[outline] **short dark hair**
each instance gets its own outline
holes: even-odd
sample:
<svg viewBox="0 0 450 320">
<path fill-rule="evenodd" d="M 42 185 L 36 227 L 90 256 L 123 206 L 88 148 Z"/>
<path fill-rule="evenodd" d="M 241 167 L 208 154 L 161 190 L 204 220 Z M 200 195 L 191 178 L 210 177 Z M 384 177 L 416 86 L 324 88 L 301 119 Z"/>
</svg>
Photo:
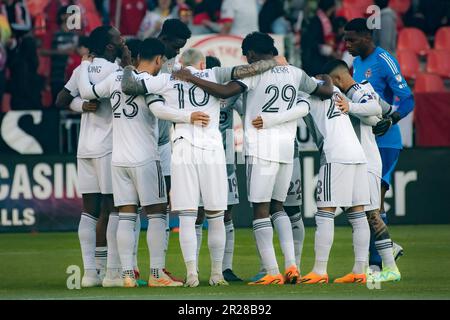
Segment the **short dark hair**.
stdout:
<svg viewBox="0 0 450 320">
<path fill-rule="evenodd" d="M 106 47 L 111 41 L 111 36 L 110 31 L 112 30 L 112 26 L 101 26 L 99 27 L 98 27 L 92 31 L 89 37 L 89 48 L 91 53 L 98 55 L 103 55 L 106 49 Z"/>
<path fill-rule="evenodd" d="M 353 31 L 357 33 L 366 34 L 372 35 L 372 30 L 369 29 L 367 25 L 367 19 L 363 18 L 357 18 L 350 21 L 345 25 L 344 30 L 347 31 Z"/>
<path fill-rule="evenodd" d="M 158 37 L 165 36 L 170 39 L 182 39 L 186 40 L 190 38 L 191 36 L 191 32 L 187 25 L 180 20 L 178 19 L 169 19 L 164 22 L 162 29 Z"/>
<path fill-rule="evenodd" d="M 156 56 L 165 54 L 165 47 L 163 43 L 159 40 L 155 38 L 146 38 L 142 43 L 139 51 L 139 55 L 141 59 L 148 60 L 153 60 Z"/>
<path fill-rule="evenodd" d="M 215 67 L 221 67 L 221 63 L 219 59 L 217 57 L 211 56 L 206 56 L 206 69 L 211 69 Z"/>
<path fill-rule="evenodd" d="M 334 0 L 320 0 L 318 4 L 318 8 L 324 11 L 326 11 L 333 7 L 334 6 L 336 6 L 336 1 Z"/>
<path fill-rule="evenodd" d="M 59 8 L 57 12 L 57 24 L 60 26 L 63 22 L 62 16 L 63 18 L 63 16 L 68 14 L 67 9 L 68 11 L 69 6 L 63 6 Z"/>
<path fill-rule="evenodd" d="M 339 68 L 345 68 L 349 73 L 350 71 L 350 70 L 346 62 L 342 61 L 344 60 L 334 59 L 336 60 L 332 60 L 327 63 L 326 63 L 322 69 L 322 73 L 325 74 L 330 74 L 335 70 Z"/>
<path fill-rule="evenodd" d="M 126 42 L 126 46 L 127 46 L 131 53 L 131 57 L 136 59 L 138 56 L 139 55 L 141 46 L 143 41 L 138 39 L 128 39 Z"/>
<path fill-rule="evenodd" d="M 375 1 L 375 6 L 376 4 L 379 8 L 380 6 L 380 9 L 383 9 L 387 7 L 389 3 L 389 0 L 375 0 L 374 3 Z"/>
<path fill-rule="evenodd" d="M 274 54 L 275 50 L 273 49 L 275 48 L 274 43 L 274 39 L 265 33 L 259 32 L 255 32 L 251 33 L 246 36 L 242 43 L 242 52 L 245 57 L 249 51 L 253 51 L 258 54 Z"/>
</svg>

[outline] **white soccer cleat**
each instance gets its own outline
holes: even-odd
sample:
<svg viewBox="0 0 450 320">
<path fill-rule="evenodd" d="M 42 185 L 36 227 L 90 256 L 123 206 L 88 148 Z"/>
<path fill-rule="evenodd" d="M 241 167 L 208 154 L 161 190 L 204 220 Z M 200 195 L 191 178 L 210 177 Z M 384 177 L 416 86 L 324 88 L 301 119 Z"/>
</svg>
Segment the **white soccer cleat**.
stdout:
<svg viewBox="0 0 450 320">
<path fill-rule="evenodd" d="M 122 287 L 124 286 L 124 282 L 119 269 L 115 270 L 110 270 L 108 269 L 102 283 L 103 288 L 104 287 Z"/>
<path fill-rule="evenodd" d="M 227 281 L 224 278 L 222 274 L 217 274 L 215 275 L 211 275 L 210 279 L 209 280 L 209 285 L 212 286 L 227 286 L 229 285 Z"/>
<path fill-rule="evenodd" d="M 100 277 L 95 273 L 95 275 L 90 275 L 85 273 L 83 277 L 82 276 L 81 287 L 86 288 L 93 287 L 97 287 L 102 285 L 102 281 Z"/>
<path fill-rule="evenodd" d="M 189 274 L 186 279 L 184 286 L 185 287 L 195 287 L 199 286 L 199 283 L 198 274 Z"/>
<path fill-rule="evenodd" d="M 183 282 L 177 280 L 172 277 L 163 270 L 161 269 L 159 272 L 159 276 L 157 277 L 150 275 L 148 283 L 149 288 L 150 287 L 179 287 L 183 286 Z"/>
<path fill-rule="evenodd" d="M 393 243 L 393 252 L 395 260 L 397 260 L 402 256 L 404 255 L 404 251 L 402 247 L 396 243 L 394 241 Z"/>
</svg>

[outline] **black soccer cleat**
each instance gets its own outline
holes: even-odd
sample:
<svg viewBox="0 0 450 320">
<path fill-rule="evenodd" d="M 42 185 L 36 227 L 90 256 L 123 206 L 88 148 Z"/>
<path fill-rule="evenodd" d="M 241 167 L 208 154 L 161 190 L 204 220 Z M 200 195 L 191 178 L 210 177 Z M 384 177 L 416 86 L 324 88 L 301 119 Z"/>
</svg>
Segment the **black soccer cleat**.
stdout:
<svg viewBox="0 0 450 320">
<path fill-rule="evenodd" d="M 232 270 L 231 269 L 227 269 L 223 271 L 223 273 L 224 279 L 228 282 L 238 282 L 243 281 L 243 280 L 236 276 Z"/>
</svg>

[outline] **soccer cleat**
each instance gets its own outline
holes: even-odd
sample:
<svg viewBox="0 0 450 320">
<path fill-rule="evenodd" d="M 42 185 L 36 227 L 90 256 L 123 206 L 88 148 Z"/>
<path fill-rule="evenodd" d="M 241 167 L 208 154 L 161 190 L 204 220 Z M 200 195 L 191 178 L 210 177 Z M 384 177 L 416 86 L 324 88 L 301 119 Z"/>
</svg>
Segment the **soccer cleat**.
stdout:
<svg viewBox="0 0 450 320">
<path fill-rule="evenodd" d="M 335 279 L 334 282 L 335 283 L 366 283 L 366 274 L 360 274 L 350 273 L 340 278 Z"/>
<path fill-rule="evenodd" d="M 112 269 L 113 270 L 108 269 L 104 278 L 102 282 L 102 286 L 105 287 L 123 287 L 123 278 L 121 277 L 121 273 L 119 269 L 116 270 Z"/>
<path fill-rule="evenodd" d="M 320 275 L 313 272 L 310 272 L 310 273 L 300 279 L 300 283 L 303 284 L 317 284 L 328 283 L 329 281 L 328 275 L 327 274 L 323 275 Z"/>
<path fill-rule="evenodd" d="M 284 283 L 287 284 L 297 284 L 298 280 L 300 277 L 299 271 L 295 265 L 293 265 L 286 269 L 284 277 Z"/>
<path fill-rule="evenodd" d="M 259 271 L 257 274 L 250 279 L 250 282 L 256 282 L 261 279 L 265 276 L 267 275 L 266 271 Z"/>
<path fill-rule="evenodd" d="M 184 282 L 184 287 L 195 287 L 199 286 L 199 283 L 198 274 L 189 274 L 186 279 L 185 284 Z"/>
<path fill-rule="evenodd" d="M 236 282 L 243 281 L 243 280 L 236 276 L 232 270 L 231 269 L 227 269 L 222 272 L 223 274 L 224 279 L 229 282 Z"/>
<path fill-rule="evenodd" d="M 138 283 L 137 282 L 134 278 L 127 275 L 123 278 L 123 287 L 127 288 L 131 288 L 138 287 Z"/>
<path fill-rule="evenodd" d="M 156 277 L 152 275 L 151 274 L 149 278 L 148 285 L 150 287 L 179 287 L 183 286 L 183 282 L 181 281 L 176 281 L 171 278 L 165 271 L 159 273 L 159 277 Z"/>
<path fill-rule="evenodd" d="M 93 287 L 97 287 L 102 285 L 102 281 L 100 277 L 96 274 L 94 276 L 88 275 L 85 274 L 82 278 L 81 285 L 81 287 L 86 288 Z"/>
<path fill-rule="evenodd" d="M 267 274 L 260 279 L 256 281 L 247 283 L 250 285 L 280 285 L 284 284 L 284 280 L 283 275 L 279 274 L 275 275 L 271 275 Z"/>
<path fill-rule="evenodd" d="M 212 286 L 227 286 L 229 285 L 227 281 L 226 282 L 222 274 L 218 275 L 212 275 L 209 280 L 209 285 Z"/>
<path fill-rule="evenodd" d="M 166 269 L 164 268 L 162 269 L 164 273 L 174 281 L 184 283 L 184 280 L 180 278 L 178 278 L 172 275 L 172 273 L 171 273 Z"/>
<path fill-rule="evenodd" d="M 397 260 L 402 256 L 404 255 L 404 251 L 402 247 L 396 243 L 394 241 L 393 243 L 393 252 L 395 260 Z"/>
<path fill-rule="evenodd" d="M 398 268 L 389 268 L 385 267 L 381 272 L 376 272 L 372 277 L 374 282 L 393 282 L 400 281 L 401 279 L 401 274 Z"/>
</svg>

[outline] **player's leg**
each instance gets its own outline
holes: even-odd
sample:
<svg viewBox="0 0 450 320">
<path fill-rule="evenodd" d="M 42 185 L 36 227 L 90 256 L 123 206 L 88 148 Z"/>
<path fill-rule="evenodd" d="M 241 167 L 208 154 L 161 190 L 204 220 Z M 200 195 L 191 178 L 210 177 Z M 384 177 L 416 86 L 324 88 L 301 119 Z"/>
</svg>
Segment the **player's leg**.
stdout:
<svg viewBox="0 0 450 320">
<path fill-rule="evenodd" d="M 213 286 L 228 285 L 223 276 L 222 269 L 226 240 L 224 220 L 224 213 L 227 208 L 227 175 L 225 158 L 225 154 L 223 148 L 219 148 L 215 150 L 206 150 L 195 148 L 196 156 L 197 172 L 199 180 L 200 190 L 208 223 L 208 247 L 210 252 L 211 264 L 211 272 L 209 284 Z"/>
<path fill-rule="evenodd" d="M 180 226 L 179 229 L 179 241 L 187 273 L 185 286 L 190 287 L 197 287 L 199 284 L 196 259 L 197 243 L 195 228 L 195 224 L 197 217 L 197 212 L 199 204 L 200 192 L 199 180 L 196 167 L 193 162 L 193 148 L 191 144 L 182 138 L 174 142 L 171 167 L 172 179 L 171 199 L 172 211 L 178 213 Z"/>
<path fill-rule="evenodd" d="M 252 157 L 246 157 L 247 183 L 248 200 L 252 203 L 253 209 L 253 228 L 254 236 L 256 241 L 257 249 L 261 257 L 261 261 L 267 273 L 264 277 L 254 282 L 248 283 L 252 285 L 284 284 L 284 277 L 280 274 L 273 244 L 273 229 L 270 217 L 270 204 L 275 184 L 277 172 L 279 167 L 279 163 L 272 162 L 259 159 Z"/>
<path fill-rule="evenodd" d="M 352 235 L 354 254 L 354 264 L 351 273 L 335 280 L 335 283 L 366 283 L 366 271 L 368 264 L 368 257 L 370 238 L 370 230 L 368 220 L 363 208 L 370 203 L 369 182 L 366 164 L 357 164 L 355 165 L 347 165 L 345 170 L 342 174 L 348 182 L 347 186 L 352 192 L 352 203 L 350 208 L 346 211 L 348 219 L 352 227 Z"/>
<path fill-rule="evenodd" d="M 305 231 L 301 213 L 302 197 L 301 170 L 300 159 L 295 157 L 293 170 L 289 188 L 286 199 L 284 203 L 284 209 L 290 219 L 293 236 L 296 264 L 299 271 L 300 271 L 300 262 L 303 248 L 303 244 L 305 235 Z"/>
<path fill-rule="evenodd" d="M 325 164 L 319 169 L 319 173 L 316 191 L 316 198 L 318 210 L 315 216 L 316 228 L 314 245 L 315 253 L 315 262 L 312 272 L 302 277 L 300 282 L 308 284 L 323 283 L 328 283 L 328 277 L 327 268 L 329 256 L 334 239 L 334 215 L 338 203 L 342 200 L 337 193 L 335 179 L 332 179 L 332 172 L 339 168 L 333 164 Z M 347 196 L 349 204 L 351 202 L 351 193 Z"/>
<path fill-rule="evenodd" d="M 165 144 L 158 147 L 160 158 L 161 168 L 165 181 L 168 201 L 167 202 L 168 204 L 166 210 L 166 222 L 165 251 L 167 252 L 169 244 L 170 234 L 170 214 L 171 210 L 170 205 L 171 175 L 171 156 L 172 148 L 170 142 Z"/>
<path fill-rule="evenodd" d="M 95 258 L 96 236 L 96 228 L 101 209 L 101 193 L 94 164 L 94 159 L 83 159 L 79 158 L 77 162 L 78 184 L 80 193 L 82 194 L 83 208 L 78 228 L 78 233 L 82 255 L 84 270 L 84 275 L 81 282 L 82 287 L 91 287 L 101 285 L 101 280 L 97 273 Z"/>
<path fill-rule="evenodd" d="M 237 277 L 233 270 L 233 260 L 234 252 L 235 236 L 233 220 L 232 221 L 233 213 L 233 205 L 239 204 L 239 197 L 237 179 L 234 166 L 232 163 L 231 165 L 227 164 L 228 184 L 228 207 L 225 213 L 224 219 L 226 235 L 226 240 L 224 256 L 222 268 L 222 272 L 224 277 L 226 281 L 243 281 L 238 277 Z"/>
<path fill-rule="evenodd" d="M 139 286 L 143 285 L 147 285 L 145 281 L 140 279 L 140 270 L 138 264 L 138 257 L 139 245 L 141 226 L 141 218 L 143 211 L 142 207 L 138 204 L 137 215 L 135 230 L 135 244 L 133 250 L 134 271 L 136 280 L 138 281 Z"/>
<path fill-rule="evenodd" d="M 96 241 L 95 256 L 96 266 L 97 272 L 100 278 L 103 279 L 105 275 L 106 271 L 107 257 L 107 241 L 106 237 L 107 227 L 110 211 L 103 206 L 103 194 L 102 196 L 102 203 L 100 216 L 97 223 L 96 228 Z"/>
<path fill-rule="evenodd" d="M 205 218 L 205 213 L 204 209 L 202 204 L 198 209 L 198 213 L 197 218 L 195 223 L 195 227 L 197 242 L 197 270 L 199 270 L 199 259 L 202 242 L 203 234 L 203 225 Z"/>
</svg>

